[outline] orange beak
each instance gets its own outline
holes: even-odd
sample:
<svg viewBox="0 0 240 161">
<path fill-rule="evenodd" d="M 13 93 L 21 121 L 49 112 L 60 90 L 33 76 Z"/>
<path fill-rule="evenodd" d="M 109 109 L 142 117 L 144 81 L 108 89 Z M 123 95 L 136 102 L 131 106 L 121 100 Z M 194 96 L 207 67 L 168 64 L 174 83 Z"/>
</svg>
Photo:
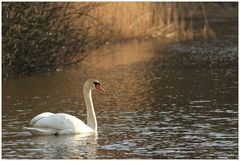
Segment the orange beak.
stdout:
<svg viewBox="0 0 240 161">
<path fill-rule="evenodd" d="M 98 91 L 105 92 L 105 91 L 100 84 L 96 85 L 95 87 Z"/>
</svg>

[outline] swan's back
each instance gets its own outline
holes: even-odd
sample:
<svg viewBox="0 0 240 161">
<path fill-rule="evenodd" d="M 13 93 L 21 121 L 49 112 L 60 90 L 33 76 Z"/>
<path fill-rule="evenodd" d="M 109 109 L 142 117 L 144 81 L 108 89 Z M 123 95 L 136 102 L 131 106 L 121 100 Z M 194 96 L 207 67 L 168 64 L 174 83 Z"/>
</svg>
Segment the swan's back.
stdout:
<svg viewBox="0 0 240 161">
<path fill-rule="evenodd" d="M 68 134 L 77 133 L 87 133 L 92 132 L 94 131 L 83 122 L 77 118 L 71 115 L 63 113 L 59 113 L 55 114 L 47 112 L 40 114 L 33 118 L 30 123 L 33 127 L 31 128 L 25 128 L 28 130 L 32 133 L 34 128 L 34 133 L 36 133 L 36 129 L 40 131 L 42 133 L 45 129 L 46 133 L 52 133 L 50 134 L 61 133 Z"/>
<path fill-rule="evenodd" d="M 47 117 L 51 115 L 55 115 L 54 114 L 49 112 L 46 112 L 42 113 L 36 116 L 30 121 L 30 125 L 32 125 L 36 124 L 37 121 L 43 118 Z"/>
</svg>

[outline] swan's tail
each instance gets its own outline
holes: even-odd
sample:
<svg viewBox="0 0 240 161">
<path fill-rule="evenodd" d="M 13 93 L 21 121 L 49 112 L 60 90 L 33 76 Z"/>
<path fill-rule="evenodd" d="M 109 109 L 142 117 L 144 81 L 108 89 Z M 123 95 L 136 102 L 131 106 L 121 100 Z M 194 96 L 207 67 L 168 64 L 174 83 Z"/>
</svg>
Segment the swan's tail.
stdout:
<svg viewBox="0 0 240 161">
<path fill-rule="evenodd" d="M 53 135 L 57 134 L 57 130 L 55 129 L 46 128 L 34 127 L 23 127 L 23 129 L 28 131 L 33 135 Z"/>
</svg>

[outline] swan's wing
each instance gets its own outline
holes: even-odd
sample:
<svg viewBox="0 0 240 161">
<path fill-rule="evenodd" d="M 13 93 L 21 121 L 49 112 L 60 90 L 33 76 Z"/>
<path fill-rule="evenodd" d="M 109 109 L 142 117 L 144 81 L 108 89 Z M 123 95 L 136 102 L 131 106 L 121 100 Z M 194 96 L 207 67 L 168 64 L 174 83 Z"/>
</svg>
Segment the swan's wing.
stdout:
<svg viewBox="0 0 240 161">
<path fill-rule="evenodd" d="M 41 119 L 37 120 L 35 124 L 34 123 L 34 127 L 48 128 L 62 130 L 70 129 L 76 133 L 86 132 L 90 132 L 94 131 L 90 128 L 83 122 L 77 118 L 71 115 L 66 114 L 62 113 L 57 113 L 59 114 L 53 114 L 46 117 L 42 117 Z"/>
<path fill-rule="evenodd" d="M 33 126 L 37 123 L 36 122 L 43 118 L 47 117 L 51 115 L 55 115 L 54 114 L 49 112 L 45 112 L 43 113 L 42 113 L 36 116 L 31 120 L 30 125 L 34 125 Z"/>
<path fill-rule="evenodd" d="M 33 135 L 52 135 L 57 134 L 55 133 L 59 131 L 56 129 L 45 128 L 37 127 L 23 127 L 23 129 L 28 131 Z"/>
</svg>

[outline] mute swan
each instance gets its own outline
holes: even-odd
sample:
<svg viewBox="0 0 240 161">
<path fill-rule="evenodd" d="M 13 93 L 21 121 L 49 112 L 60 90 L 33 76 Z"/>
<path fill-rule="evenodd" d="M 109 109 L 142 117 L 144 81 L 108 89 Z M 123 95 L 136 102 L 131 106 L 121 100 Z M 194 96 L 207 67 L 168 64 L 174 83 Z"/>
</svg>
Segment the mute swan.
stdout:
<svg viewBox="0 0 240 161">
<path fill-rule="evenodd" d="M 90 79 L 84 83 L 83 90 L 83 92 L 87 110 L 87 125 L 82 121 L 79 119 L 71 115 L 63 113 L 58 113 L 54 114 L 49 112 L 45 112 L 40 114 L 36 116 L 31 120 L 30 125 L 32 125 L 32 127 L 25 127 L 23 128 L 31 133 L 31 134 L 36 135 L 50 135 L 71 134 L 76 134 L 97 133 L 97 122 L 95 113 L 92 100 L 91 92 L 94 88 L 100 91 L 105 91 L 100 84 L 98 80 Z"/>
</svg>

